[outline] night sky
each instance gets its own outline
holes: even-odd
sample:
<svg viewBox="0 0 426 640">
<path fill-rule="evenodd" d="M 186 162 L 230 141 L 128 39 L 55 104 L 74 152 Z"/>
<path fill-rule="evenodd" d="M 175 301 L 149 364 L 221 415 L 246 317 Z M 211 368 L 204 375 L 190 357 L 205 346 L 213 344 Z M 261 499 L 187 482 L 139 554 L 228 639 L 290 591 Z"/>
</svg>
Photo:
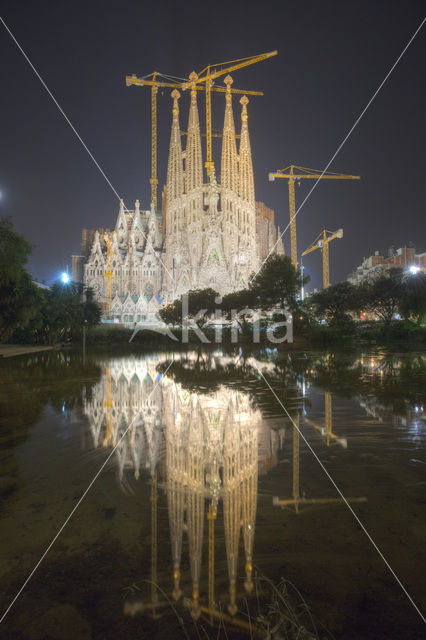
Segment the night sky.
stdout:
<svg viewBox="0 0 426 640">
<path fill-rule="evenodd" d="M 1 15 L 129 208 L 138 197 L 144 209 L 150 206 L 150 89 L 125 86 L 125 76 L 133 73 L 143 76 L 155 70 L 180 77 L 211 64 L 278 49 L 278 57 L 234 73 L 234 87 L 265 91 L 265 97 L 252 97 L 249 106 L 249 123 L 254 165 L 256 197 L 275 210 L 278 225 L 288 225 L 288 188 L 285 180 L 268 183 L 268 172 L 293 164 L 322 170 L 426 14 L 424 1 L 266 2 L 181 2 L 107 1 L 12 1 L 1 2 Z M 361 181 L 322 181 L 296 219 L 299 255 L 323 229 L 344 228 L 344 238 L 330 245 L 331 281 L 341 280 L 376 249 L 387 254 L 388 247 L 414 243 L 418 252 L 425 250 L 426 30 L 424 26 L 329 170 L 361 175 Z M 81 228 L 114 227 L 119 201 L 101 175 L 2 25 L 0 25 L 1 84 L 0 155 L 0 216 L 13 215 L 15 226 L 35 247 L 29 264 L 32 275 L 51 282 L 70 262 L 70 255 L 80 251 Z M 170 89 L 159 95 L 159 195 L 165 181 L 171 120 Z M 317 251 L 304 259 L 313 286 L 321 286 L 321 257 Z M 224 96 L 215 94 L 213 130 L 220 131 L 223 125 Z M 180 100 L 182 129 L 186 128 L 189 94 Z M 313 182 L 307 180 L 295 191 L 298 205 Z M 234 97 L 235 126 L 240 127 L 240 106 Z M 221 149 L 217 144 L 214 158 L 219 171 Z M 286 253 L 290 252 L 288 230 L 284 237 Z"/>
</svg>

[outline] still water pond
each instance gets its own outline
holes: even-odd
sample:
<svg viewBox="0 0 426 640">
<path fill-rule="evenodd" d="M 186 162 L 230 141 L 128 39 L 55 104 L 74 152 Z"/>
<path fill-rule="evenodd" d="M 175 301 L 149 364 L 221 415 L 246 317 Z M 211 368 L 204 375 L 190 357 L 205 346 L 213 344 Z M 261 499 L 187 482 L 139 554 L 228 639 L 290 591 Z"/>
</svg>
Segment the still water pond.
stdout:
<svg viewBox="0 0 426 640">
<path fill-rule="evenodd" d="M 324 466 L 418 607 L 425 611 L 426 361 L 425 353 L 392 353 L 258 352 L 249 354 L 217 352 L 115 354 L 93 351 L 83 359 L 80 352 L 52 352 L 0 362 L 1 399 L 0 404 L 0 578 L 2 616 L 72 511 L 76 509 L 0 626 L 1 639 L 255 638 L 262 637 L 289 638 L 425 638 L 426 634 L 421 618 L 325 473 Z"/>
</svg>

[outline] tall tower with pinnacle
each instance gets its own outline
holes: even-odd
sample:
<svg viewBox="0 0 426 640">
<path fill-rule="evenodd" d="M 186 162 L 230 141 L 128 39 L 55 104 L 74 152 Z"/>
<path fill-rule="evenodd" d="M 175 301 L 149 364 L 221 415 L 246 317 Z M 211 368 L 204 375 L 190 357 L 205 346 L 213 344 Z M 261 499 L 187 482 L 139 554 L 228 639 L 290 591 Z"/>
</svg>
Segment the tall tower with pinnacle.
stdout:
<svg viewBox="0 0 426 640">
<path fill-rule="evenodd" d="M 254 207 L 255 202 L 254 187 L 254 181 L 252 161 L 248 124 L 247 105 L 249 101 L 247 97 L 243 96 L 240 100 L 242 107 L 241 121 L 242 119 L 241 138 L 239 160 L 239 187 L 238 191 L 240 196 L 243 201 Z"/>
<path fill-rule="evenodd" d="M 272 248 L 276 253 L 283 253 L 282 241 L 273 249 L 277 237 L 272 210 L 255 201 L 253 167 L 248 122 L 248 98 L 244 95 L 241 99 L 241 129 L 239 150 L 237 146 L 232 100 L 232 76 L 225 76 L 225 105 L 221 155 L 220 182 L 215 174 L 214 165 L 208 167 L 207 177 L 204 172 L 200 124 L 197 100 L 198 75 L 193 71 L 189 77 L 189 107 L 186 148 L 182 149 L 179 115 L 180 92 L 175 89 L 171 94 L 172 104 L 171 131 L 167 170 L 167 182 L 164 190 L 163 211 L 141 211 L 139 201 L 129 210 L 121 199 L 112 246 L 111 260 L 113 273 L 110 317 L 116 322 L 132 323 L 158 321 L 158 308 L 193 289 L 212 288 L 221 295 L 247 287 L 251 276 Z M 101 229 L 94 237 L 90 255 L 84 267 L 84 283 L 93 289 L 98 300 L 105 305 L 106 295 L 105 273 L 107 261 L 107 249 L 104 241 L 105 231 Z"/>
<path fill-rule="evenodd" d="M 184 193 L 184 182 L 182 158 L 181 135 L 179 121 L 179 112 L 178 101 L 180 97 L 179 91 L 175 90 L 172 92 L 173 104 L 173 108 L 172 113 L 173 115 L 168 164 L 167 179 L 168 190 L 167 192 L 170 204 Z"/>
<path fill-rule="evenodd" d="M 238 193 L 238 158 L 236 145 L 234 120 L 232 106 L 231 86 L 233 82 L 231 75 L 227 75 L 225 79 L 226 89 L 226 102 L 223 135 L 222 153 L 221 162 L 221 183 L 223 195 L 222 202 L 226 197 L 226 190 L 228 190 L 233 194 Z"/>
<path fill-rule="evenodd" d="M 187 144 L 185 154 L 185 190 L 187 194 L 202 187 L 203 181 L 202 153 L 201 146 L 201 139 L 197 101 L 197 93 L 195 81 L 197 80 L 197 74 L 193 71 L 189 77 L 191 84 L 191 89 L 190 94 L 191 98 L 189 114 L 188 127 Z"/>
</svg>

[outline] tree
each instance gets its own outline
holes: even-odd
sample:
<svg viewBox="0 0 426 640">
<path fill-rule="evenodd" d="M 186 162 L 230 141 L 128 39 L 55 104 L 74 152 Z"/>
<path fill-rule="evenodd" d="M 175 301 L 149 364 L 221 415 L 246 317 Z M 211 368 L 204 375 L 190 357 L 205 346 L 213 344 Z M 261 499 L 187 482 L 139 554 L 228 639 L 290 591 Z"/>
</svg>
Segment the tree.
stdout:
<svg viewBox="0 0 426 640">
<path fill-rule="evenodd" d="M 216 307 L 215 300 L 220 296 L 217 292 L 210 288 L 199 290 L 192 290 L 159 311 L 160 318 L 167 324 L 182 324 L 185 319 L 194 321 L 200 329 L 204 325 L 208 317 L 213 314 Z"/>
<path fill-rule="evenodd" d="M 10 338 L 15 330 L 19 328 L 25 329 L 33 322 L 40 321 L 40 313 L 43 300 L 41 292 L 33 282 L 29 274 L 25 273 L 17 281 L 6 286 L 0 288 L 0 342 L 4 342 Z"/>
<path fill-rule="evenodd" d="M 181 299 L 177 299 L 173 301 L 173 302 L 159 310 L 159 314 L 161 318 L 166 324 L 175 326 L 176 325 L 182 325 L 182 303 Z"/>
<path fill-rule="evenodd" d="M 249 321 L 252 317 L 252 311 L 258 304 L 258 299 L 256 293 L 253 289 L 243 289 L 243 290 L 232 292 L 223 296 L 221 307 L 225 313 L 225 317 L 232 321 L 234 318 L 242 331 L 247 331 Z"/>
<path fill-rule="evenodd" d="M 330 326 L 349 324 L 351 323 L 351 319 L 349 315 L 349 311 L 355 310 L 360 304 L 357 297 L 357 287 L 346 281 L 328 287 L 313 293 L 307 298 L 306 303 L 307 310 L 312 310 L 317 318 L 326 320 Z"/>
<path fill-rule="evenodd" d="M 67 338 L 74 339 L 80 335 L 84 324 L 89 327 L 97 324 L 100 320 L 102 312 L 100 306 L 93 298 L 93 293 L 90 289 L 86 291 L 86 299 L 82 302 L 82 288 L 72 284 L 65 286 L 56 282 L 46 293 L 42 309 L 43 323 L 42 321 L 43 341 L 51 344 Z"/>
<path fill-rule="evenodd" d="M 384 274 L 371 281 L 361 284 L 359 289 L 360 299 L 360 306 L 365 310 L 373 314 L 381 319 L 388 326 L 398 311 L 403 298 L 403 270 L 399 268 L 393 268 L 386 274 Z"/>
<path fill-rule="evenodd" d="M 32 251 L 32 246 L 19 234 L 13 231 L 13 223 L 10 217 L 0 219 L 0 288 L 12 284 L 18 283 L 25 277 L 26 271 L 25 266 Z"/>
<path fill-rule="evenodd" d="M 86 326 L 91 327 L 96 325 L 100 322 L 102 315 L 102 309 L 99 303 L 95 300 L 94 295 L 93 289 L 89 288 L 86 289 L 84 302 L 82 303 L 83 309 L 83 322 L 86 323 Z"/>
<path fill-rule="evenodd" d="M 404 318 L 408 319 L 412 317 L 417 322 L 418 326 L 426 321 L 426 273 L 418 273 L 410 276 L 404 281 L 399 308 L 401 314 Z"/>
<path fill-rule="evenodd" d="M 250 285 L 250 289 L 257 298 L 257 307 L 266 311 L 278 306 L 289 309 L 293 312 L 297 307 L 297 298 L 302 282 L 300 271 L 293 266 L 289 257 L 273 254 L 263 264 L 260 270 L 251 281 Z M 304 283 L 308 283 L 308 278 L 304 278 Z"/>
<path fill-rule="evenodd" d="M 31 245 L 19 234 L 13 231 L 13 224 L 11 218 L 1 218 L 0 223 L 0 342 L 6 341 L 17 327 L 25 327 L 36 314 L 38 309 L 40 299 L 39 292 L 25 268 L 27 261 L 32 249 Z"/>
<path fill-rule="evenodd" d="M 217 306 L 215 300 L 219 298 L 219 294 L 211 288 L 192 290 L 187 293 L 188 309 L 188 318 L 192 319 L 198 326 L 200 328 L 204 325 L 209 316 L 211 316 Z"/>
</svg>

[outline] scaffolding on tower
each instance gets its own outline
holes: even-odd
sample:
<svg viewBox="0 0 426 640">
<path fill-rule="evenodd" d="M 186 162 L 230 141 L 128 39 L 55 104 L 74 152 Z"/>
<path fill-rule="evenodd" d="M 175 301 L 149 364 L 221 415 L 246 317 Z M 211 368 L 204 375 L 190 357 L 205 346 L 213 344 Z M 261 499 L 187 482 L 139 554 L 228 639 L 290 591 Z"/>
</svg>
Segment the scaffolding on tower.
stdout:
<svg viewBox="0 0 426 640">
<path fill-rule="evenodd" d="M 195 90 L 206 92 L 206 146 L 207 150 L 206 167 L 209 174 L 214 165 L 212 158 L 212 137 L 220 137 L 220 134 L 212 133 L 211 100 L 211 92 L 225 93 L 227 88 L 214 86 L 215 79 L 238 69 L 248 66 L 277 55 L 277 50 L 259 55 L 205 67 L 200 73 L 196 74 Z M 157 210 L 157 189 L 158 185 L 157 168 L 157 139 L 158 135 L 157 118 L 157 98 L 158 90 L 162 88 L 185 89 L 190 88 L 191 84 L 189 78 L 178 78 L 174 76 L 166 75 L 156 71 L 143 77 L 138 77 L 134 74 L 126 77 L 126 86 L 151 86 L 151 176 L 150 180 L 151 188 L 151 202 Z M 262 96 L 263 92 L 248 90 L 232 89 L 232 94 Z"/>
</svg>

